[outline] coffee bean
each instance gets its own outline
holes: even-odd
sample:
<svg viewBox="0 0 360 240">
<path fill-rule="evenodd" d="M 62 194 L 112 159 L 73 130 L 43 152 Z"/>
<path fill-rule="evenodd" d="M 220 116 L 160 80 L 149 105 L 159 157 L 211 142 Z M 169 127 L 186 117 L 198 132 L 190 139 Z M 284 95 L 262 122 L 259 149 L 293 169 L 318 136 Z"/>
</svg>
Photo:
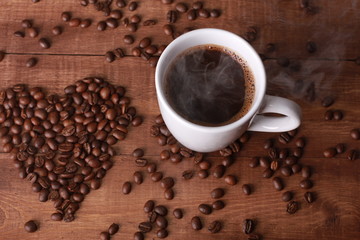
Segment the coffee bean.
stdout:
<svg viewBox="0 0 360 240">
<path fill-rule="evenodd" d="M 334 114 L 332 110 L 327 110 L 324 115 L 324 119 L 328 121 L 328 120 L 332 120 L 334 116 Z"/>
<path fill-rule="evenodd" d="M 225 166 L 221 165 L 217 165 L 214 169 L 213 171 L 213 175 L 215 178 L 219 178 L 223 177 L 223 174 L 224 176 L 226 170 Z"/>
<path fill-rule="evenodd" d="M 229 185 L 236 185 L 237 183 L 237 178 L 233 175 L 227 175 L 224 179 L 226 184 L 227 183 Z"/>
<path fill-rule="evenodd" d="M 213 202 L 211 206 L 212 206 L 212 209 L 216 210 L 220 210 L 224 208 L 225 207 L 225 203 L 224 202 L 220 200 L 217 200 Z"/>
<path fill-rule="evenodd" d="M 251 193 L 251 188 L 249 184 L 243 184 L 242 189 L 243 193 L 246 195 L 250 195 Z"/>
<path fill-rule="evenodd" d="M 161 205 L 157 205 L 154 209 L 154 210 L 158 215 L 162 216 L 166 216 L 168 212 L 167 208 L 165 206 Z"/>
<path fill-rule="evenodd" d="M 105 21 L 99 21 L 97 25 L 97 30 L 100 31 L 104 31 L 106 29 L 107 25 Z"/>
<path fill-rule="evenodd" d="M 350 132 L 350 134 L 351 138 L 355 140 L 359 140 L 360 138 L 360 129 L 352 129 Z"/>
<path fill-rule="evenodd" d="M 212 209 L 209 205 L 205 204 L 201 204 L 198 206 L 198 210 L 202 213 L 206 215 L 207 215 L 211 214 L 212 210 Z"/>
<path fill-rule="evenodd" d="M 51 216 L 51 220 L 56 221 L 61 221 L 63 218 L 63 214 L 62 214 L 58 212 L 57 213 L 53 213 Z"/>
<path fill-rule="evenodd" d="M 108 231 L 109 234 L 112 235 L 116 234 L 119 230 L 119 224 L 114 223 L 110 225 Z"/>
<path fill-rule="evenodd" d="M 309 41 L 308 41 L 306 45 L 306 48 L 309 53 L 313 53 L 317 51 L 317 46 L 315 42 Z"/>
<path fill-rule="evenodd" d="M 128 6 L 128 10 L 131 11 L 135 11 L 136 10 L 138 6 L 137 2 L 130 2 Z"/>
<path fill-rule="evenodd" d="M 174 32 L 172 26 L 169 24 L 167 24 L 163 26 L 163 30 L 165 34 L 166 35 L 171 36 Z"/>
<path fill-rule="evenodd" d="M 167 228 L 168 224 L 168 222 L 165 217 L 161 216 L 158 216 L 156 220 L 156 224 L 160 229 L 164 229 Z"/>
<path fill-rule="evenodd" d="M 70 21 L 71 17 L 71 14 L 68 12 L 63 12 L 61 15 L 61 17 L 62 21 L 66 22 Z"/>
<path fill-rule="evenodd" d="M 201 179 L 203 179 L 207 178 L 209 174 L 207 170 L 203 169 L 201 170 L 199 170 L 198 175 Z"/>
<path fill-rule="evenodd" d="M 294 174 L 298 173 L 302 170 L 302 166 L 299 164 L 295 164 L 291 166 L 292 173 Z"/>
<path fill-rule="evenodd" d="M 151 45 L 145 48 L 145 52 L 149 54 L 149 55 L 153 55 L 156 54 L 157 50 L 157 47 L 153 45 Z"/>
<path fill-rule="evenodd" d="M 135 171 L 133 175 L 134 181 L 135 183 L 139 185 L 143 183 L 143 176 L 141 172 L 137 171 L 136 172 Z"/>
<path fill-rule="evenodd" d="M 168 231 L 165 229 L 159 229 L 156 234 L 158 238 L 162 239 L 167 237 L 168 235 Z"/>
<path fill-rule="evenodd" d="M 101 232 L 100 235 L 100 240 L 110 240 L 110 234 L 107 232 Z"/>
<path fill-rule="evenodd" d="M 308 166 L 304 166 L 301 171 L 301 173 L 302 177 L 306 179 L 309 178 L 310 178 L 311 174 L 311 168 Z"/>
<path fill-rule="evenodd" d="M 270 163 L 268 158 L 266 157 L 260 157 L 259 162 L 260 162 L 260 166 L 264 168 L 268 168 L 270 167 Z"/>
<path fill-rule="evenodd" d="M 180 154 L 176 153 L 174 155 L 173 153 L 170 157 L 170 161 L 173 163 L 178 163 L 182 161 L 182 156 Z"/>
<path fill-rule="evenodd" d="M 161 180 L 163 176 L 162 172 L 155 172 L 151 174 L 151 179 L 153 182 L 157 182 Z"/>
<path fill-rule="evenodd" d="M 114 61 L 115 60 L 115 56 L 113 52 L 111 51 L 109 51 L 105 53 L 105 60 L 110 63 Z"/>
<path fill-rule="evenodd" d="M 144 205 L 144 211 L 145 213 L 149 213 L 153 211 L 155 204 L 156 203 L 152 200 L 148 200 Z"/>
<path fill-rule="evenodd" d="M 210 231 L 212 233 L 217 233 L 222 229 L 222 225 L 221 222 L 217 221 L 214 221 L 210 223 L 208 227 L 208 231 Z"/>
<path fill-rule="evenodd" d="M 344 153 L 345 151 L 345 147 L 346 149 L 345 144 L 341 143 L 340 143 L 335 146 L 335 147 L 338 154 Z"/>
<path fill-rule="evenodd" d="M 307 179 L 303 179 L 305 180 L 300 181 L 299 186 L 300 184 L 300 187 L 304 189 L 308 189 L 312 188 L 313 184 L 311 180 Z"/>
<path fill-rule="evenodd" d="M 143 26 L 151 26 L 156 24 L 156 20 L 150 19 L 148 20 L 146 20 L 143 22 Z"/>
<path fill-rule="evenodd" d="M 197 17 L 197 13 L 195 9 L 190 9 L 187 13 L 187 19 L 191 21 L 195 20 Z"/>
<path fill-rule="evenodd" d="M 183 13 L 187 12 L 188 8 L 186 4 L 184 3 L 177 3 L 175 7 L 175 8 L 178 12 Z"/>
<path fill-rule="evenodd" d="M 285 159 L 285 164 L 289 166 L 291 166 L 297 163 L 298 159 L 298 158 L 294 156 L 290 156 Z"/>
<path fill-rule="evenodd" d="M 357 150 L 353 149 L 349 151 L 347 155 L 347 159 L 353 161 L 357 159 L 358 158 L 358 154 Z"/>
<path fill-rule="evenodd" d="M 69 26 L 72 27 L 78 27 L 80 25 L 81 21 L 79 18 L 74 18 L 69 21 Z"/>
<path fill-rule="evenodd" d="M 276 190 L 280 191 L 284 188 L 281 178 L 277 177 L 274 177 L 272 180 L 273 185 Z"/>
<path fill-rule="evenodd" d="M 38 227 L 36 223 L 34 222 L 36 221 L 31 220 L 29 221 L 24 224 L 24 228 L 26 231 L 31 233 L 37 231 Z"/>
<path fill-rule="evenodd" d="M 293 197 L 293 193 L 289 191 L 287 191 L 283 193 L 282 196 L 282 201 L 286 202 L 290 201 Z"/>
<path fill-rule="evenodd" d="M 166 177 L 162 179 L 160 183 L 161 187 L 165 189 L 169 189 L 173 187 L 175 183 L 173 178 L 171 177 Z"/>
<path fill-rule="evenodd" d="M 290 201 L 287 206 L 287 210 L 286 211 L 290 214 L 292 214 L 297 213 L 295 212 L 299 209 L 299 205 L 298 202 L 294 201 Z"/>
<path fill-rule="evenodd" d="M 32 26 L 32 21 L 28 19 L 24 19 L 23 21 L 22 19 L 21 26 L 24 28 L 31 28 Z"/>
<path fill-rule="evenodd" d="M 146 37 L 142 39 L 139 43 L 139 47 L 144 48 L 145 48 L 149 46 L 150 46 L 151 42 L 150 38 Z"/>
<path fill-rule="evenodd" d="M 269 149 L 273 147 L 273 139 L 267 139 L 264 143 L 263 147 L 265 148 L 263 149 Z"/>
<path fill-rule="evenodd" d="M 282 175 L 288 177 L 289 175 L 290 177 L 292 173 L 292 169 L 288 166 L 283 166 L 280 170 L 280 171 Z"/>
<path fill-rule="evenodd" d="M 254 229 L 255 225 L 254 221 L 250 219 L 245 219 L 243 222 L 242 227 L 243 233 L 248 234 L 252 233 Z"/>
<path fill-rule="evenodd" d="M 110 13 L 110 17 L 118 20 L 122 18 L 122 12 L 119 10 L 112 10 Z"/>
<path fill-rule="evenodd" d="M 118 23 L 117 19 L 113 18 L 107 18 L 105 22 L 106 22 L 107 27 L 111 28 L 113 29 L 118 27 Z"/>
<path fill-rule="evenodd" d="M 131 121 L 131 125 L 135 127 L 137 127 L 141 125 L 143 121 L 142 117 L 138 116 L 137 116 Z"/>
<path fill-rule="evenodd" d="M 191 220 L 191 225 L 193 229 L 197 231 L 202 229 L 203 226 L 201 220 L 198 216 L 194 216 Z"/>
<path fill-rule="evenodd" d="M 225 193 L 224 189 L 220 188 L 216 188 L 212 190 L 211 193 L 211 197 L 214 199 L 218 199 L 224 196 L 225 194 Z"/>
<path fill-rule="evenodd" d="M 16 31 L 15 33 L 14 31 L 14 36 L 17 37 L 25 38 L 23 37 L 25 37 L 25 33 L 22 31 Z"/>
<path fill-rule="evenodd" d="M 126 4 L 125 0 L 117 0 L 116 2 L 116 6 L 120 8 L 122 8 L 126 6 Z"/>
<path fill-rule="evenodd" d="M 88 28 L 92 23 L 93 22 L 89 19 L 83 19 L 82 21 L 81 19 L 80 26 L 82 28 Z"/>
<path fill-rule="evenodd" d="M 197 165 L 201 168 L 199 169 L 206 170 L 207 170 L 211 168 L 211 163 L 209 161 L 205 160 L 202 161 Z"/>
<path fill-rule="evenodd" d="M 258 166 L 259 164 L 259 157 L 253 157 L 249 163 L 249 167 L 254 168 Z"/>
<path fill-rule="evenodd" d="M 28 68 L 30 68 L 34 67 L 37 63 L 37 58 L 31 57 L 33 58 L 29 58 L 26 62 L 25 66 Z"/>
<path fill-rule="evenodd" d="M 326 96 L 326 97 L 322 99 L 321 103 L 323 107 L 330 107 L 334 102 L 334 98 L 331 96 Z"/>
<path fill-rule="evenodd" d="M 183 217 L 183 210 L 179 208 L 177 208 L 173 210 L 173 214 L 176 219 L 182 219 Z"/>
<path fill-rule="evenodd" d="M 333 158 L 336 154 L 337 152 L 335 148 L 331 147 L 332 148 L 327 148 L 326 151 L 325 149 L 323 153 L 324 157 L 329 158 Z"/>
<path fill-rule="evenodd" d="M 278 141 L 283 144 L 286 144 L 290 142 L 291 140 L 291 136 L 287 133 L 281 133 L 278 138 Z"/>
<path fill-rule="evenodd" d="M 42 48 L 47 49 L 51 47 L 51 46 L 50 42 L 46 39 L 44 38 L 40 38 L 39 40 L 39 44 Z"/>
<path fill-rule="evenodd" d="M 132 153 L 133 156 L 137 158 L 140 158 L 144 156 L 144 150 L 140 148 L 136 148 Z"/>
<path fill-rule="evenodd" d="M 293 152 L 293 155 L 298 158 L 301 158 L 303 153 L 303 152 L 302 148 L 298 148 L 300 147 L 296 148 Z"/>
<path fill-rule="evenodd" d="M 210 12 L 210 16 L 213 18 L 218 18 L 221 14 L 220 10 L 216 9 L 212 9 Z"/>
<path fill-rule="evenodd" d="M 185 170 L 182 174 L 183 179 L 188 180 L 192 178 L 194 174 L 194 171 L 192 170 Z"/>
<path fill-rule="evenodd" d="M 142 232 L 136 232 L 134 235 L 134 240 L 144 240 L 144 236 Z"/>
<path fill-rule="evenodd" d="M 338 110 L 335 110 L 333 113 L 333 119 L 337 121 L 342 120 L 343 116 L 343 115 L 342 111 Z"/>
<path fill-rule="evenodd" d="M 122 185 L 122 190 L 123 194 L 127 195 L 128 194 L 132 191 L 131 190 L 132 187 L 130 182 L 124 182 L 123 187 Z"/>
<path fill-rule="evenodd" d="M 219 152 L 222 157 L 226 157 L 231 155 L 233 152 L 229 147 L 227 147 L 225 148 L 220 150 Z"/>
<path fill-rule="evenodd" d="M 278 169 L 280 164 L 278 160 L 273 160 L 270 165 L 270 169 L 274 171 L 277 171 Z"/>
<path fill-rule="evenodd" d="M 234 162 L 234 158 L 233 158 L 230 156 L 226 157 L 224 157 L 222 161 L 222 165 L 225 167 L 230 167 Z"/>
<path fill-rule="evenodd" d="M 311 192 L 307 192 L 304 194 L 304 198 L 307 203 L 311 203 L 314 202 L 315 198 L 313 193 Z"/>
<path fill-rule="evenodd" d="M 39 33 L 37 29 L 32 27 L 27 29 L 27 34 L 28 32 L 29 37 L 34 38 L 36 38 L 37 37 Z"/>
<path fill-rule="evenodd" d="M 262 176 L 265 178 L 268 178 L 272 177 L 273 173 L 274 173 L 270 168 L 266 168 L 263 172 Z"/>
<path fill-rule="evenodd" d="M 271 159 L 277 159 L 278 157 L 278 150 L 275 148 L 273 147 L 268 150 L 268 154 Z"/>
<path fill-rule="evenodd" d="M 164 4 L 170 4 L 174 1 L 172 0 L 162 0 L 160 1 Z"/>
<path fill-rule="evenodd" d="M 172 188 L 168 188 L 170 189 L 166 189 L 164 192 L 164 198 L 167 200 L 171 200 L 173 199 L 175 194 Z"/>
</svg>

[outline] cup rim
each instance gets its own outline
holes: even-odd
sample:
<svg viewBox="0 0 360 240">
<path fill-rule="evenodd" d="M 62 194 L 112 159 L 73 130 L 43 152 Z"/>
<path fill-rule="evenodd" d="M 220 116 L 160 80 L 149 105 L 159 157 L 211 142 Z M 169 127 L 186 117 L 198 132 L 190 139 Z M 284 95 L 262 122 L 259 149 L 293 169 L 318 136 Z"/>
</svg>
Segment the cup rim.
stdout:
<svg viewBox="0 0 360 240">
<path fill-rule="evenodd" d="M 252 119 L 262 104 L 266 89 L 266 78 L 265 69 L 261 59 L 258 54 L 252 46 L 245 40 L 239 36 L 231 32 L 222 29 L 212 28 L 203 28 L 201 29 L 197 29 L 186 33 L 180 36 L 174 40 L 166 47 L 164 51 L 159 58 L 155 72 L 155 82 L 156 94 L 158 99 L 159 105 L 162 103 L 162 106 L 174 117 L 183 124 L 187 125 L 186 126 L 196 130 L 209 133 L 210 132 L 216 133 L 217 132 L 222 132 L 234 129 Z M 225 125 L 217 126 L 205 126 L 196 124 L 185 119 L 172 108 L 164 95 L 164 92 L 160 81 L 162 72 L 168 69 L 164 69 L 160 73 L 161 67 L 164 63 L 166 56 L 171 53 L 172 49 L 186 39 L 188 41 L 191 37 L 196 36 L 202 35 L 205 33 L 209 34 L 210 33 L 216 35 L 228 35 L 225 37 L 230 37 L 235 38 L 241 44 L 245 46 L 249 50 L 249 54 L 253 55 L 258 66 L 256 70 L 259 75 L 263 78 L 263 88 L 258 89 L 258 87 L 255 87 L 255 92 L 254 101 L 250 109 L 244 116 L 237 120 L 231 123 Z M 213 44 L 210 39 L 208 44 Z M 232 48 L 227 46 L 223 46 L 227 48 L 232 49 Z M 255 79 L 255 82 L 260 80 Z M 253 69 L 250 70 L 254 71 Z"/>
</svg>

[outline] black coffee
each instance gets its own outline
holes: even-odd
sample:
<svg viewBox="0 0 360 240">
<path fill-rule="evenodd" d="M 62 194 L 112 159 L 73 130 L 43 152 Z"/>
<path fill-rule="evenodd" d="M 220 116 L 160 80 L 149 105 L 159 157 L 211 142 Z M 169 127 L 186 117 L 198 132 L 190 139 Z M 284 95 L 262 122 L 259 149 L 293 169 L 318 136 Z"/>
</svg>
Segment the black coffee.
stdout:
<svg viewBox="0 0 360 240">
<path fill-rule="evenodd" d="M 252 73 L 244 61 L 238 56 L 229 50 L 223 47 L 215 45 L 200 45 L 189 49 L 180 54 L 171 64 L 166 74 L 165 85 L 165 94 L 168 102 L 175 111 L 184 118 L 194 123 L 207 126 L 219 126 L 228 124 L 233 122 L 245 115 L 252 104 L 254 92 L 254 85 Z"/>
</svg>

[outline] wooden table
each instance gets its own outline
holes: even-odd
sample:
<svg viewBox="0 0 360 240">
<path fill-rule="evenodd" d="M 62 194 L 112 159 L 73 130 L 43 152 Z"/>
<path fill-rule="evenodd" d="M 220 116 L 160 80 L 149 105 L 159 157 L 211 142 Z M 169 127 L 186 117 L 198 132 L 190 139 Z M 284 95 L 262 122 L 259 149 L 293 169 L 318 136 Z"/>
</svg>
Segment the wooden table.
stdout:
<svg viewBox="0 0 360 240">
<path fill-rule="evenodd" d="M 255 232 L 261 234 L 264 239 L 360 239 L 360 160 L 348 161 L 345 154 L 340 154 L 333 158 L 324 158 L 323 150 L 339 143 L 346 143 L 346 150 L 355 149 L 360 150 L 359 142 L 350 137 L 350 129 L 359 128 L 360 108 L 360 66 L 354 63 L 360 52 L 359 38 L 360 2 L 355 0 L 326 0 L 310 1 L 311 5 L 318 8 L 318 14 L 309 15 L 299 7 L 299 1 L 282 0 L 252 1 L 239 0 L 203 1 L 206 9 L 222 9 L 221 18 L 188 21 L 183 13 L 174 25 L 177 32 L 181 33 L 185 27 L 199 28 L 208 27 L 222 28 L 244 36 L 249 26 L 256 26 L 259 36 L 252 44 L 259 53 L 264 53 L 269 85 L 267 93 L 292 99 L 302 106 L 303 121 L 296 137 L 306 137 L 306 147 L 300 164 L 311 166 L 314 186 L 310 191 L 316 192 L 316 201 L 310 205 L 303 200 L 304 190 L 299 187 L 300 174 L 283 178 L 278 171 L 275 175 L 282 177 L 286 187 L 280 193 L 273 188 L 271 180 L 262 177 L 263 167 L 249 168 L 248 163 L 253 156 L 266 156 L 267 152 L 263 147 L 264 140 L 271 138 L 277 139 L 279 134 L 261 133 L 251 133 L 251 139 L 235 157 L 236 161 L 225 173 L 237 175 L 240 182 L 234 186 L 227 186 L 223 180 L 210 176 L 202 181 L 196 176 L 188 181 L 182 180 L 181 173 L 188 169 L 198 169 L 191 160 L 176 164 L 160 161 L 159 152 L 169 147 L 160 147 L 154 138 L 150 137 L 149 130 L 159 112 L 154 85 L 154 68 L 141 58 L 132 57 L 130 50 L 133 46 L 126 46 L 123 42 L 123 36 L 130 33 L 123 26 L 102 32 L 96 31 L 96 23 L 105 18 L 102 12 L 95 11 L 93 6 L 83 7 L 76 1 L 42 1 L 35 3 L 29 0 L 15 0 L 0 2 L 0 50 L 7 53 L 0 65 L 0 76 L 1 88 L 6 88 L 18 83 L 27 83 L 30 87 L 41 86 L 49 93 L 61 93 L 64 87 L 88 76 L 102 76 L 114 84 L 124 86 L 139 114 L 144 117 L 144 123 L 140 127 L 131 129 L 126 140 L 116 145 L 117 155 L 114 159 L 114 166 L 103 180 L 101 189 L 89 193 L 76 215 L 76 221 L 69 223 L 51 221 L 50 216 L 54 211 L 52 202 L 40 203 L 37 194 L 33 193 L 28 182 L 19 178 L 8 153 L 0 153 L 0 240 L 30 239 L 99 239 L 99 232 L 106 230 L 112 222 L 121 223 L 121 230 L 111 239 L 132 239 L 139 223 L 147 219 L 143 211 L 143 204 L 150 199 L 167 206 L 171 212 L 176 206 L 184 209 L 184 218 L 180 220 L 168 216 L 170 239 L 247 239 L 242 230 L 242 221 L 247 218 L 256 219 Z M 122 182 L 131 180 L 135 168 L 131 154 L 136 147 L 144 148 L 147 159 L 157 163 L 159 171 L 176 179 L 174 200 L 165 200 L 159 183 L 154 184 L 146 173 L 143 185 L 134 185 L 131 194 L 125 196 L 121 192 Z M 136 13 L 144 20 L 157 19 L 157 25 L 147 27 L 141 26 L 134 35 L 136 42 L 149 35 L 157 45 L 171 43 L 172 37 L 163 34 L 162 26 L 166 23 L 166 11 L 174 9 L 174 5 L 165 5 L 158 1 L 139 1 L 139 8 L 133 13 L 123 8 L 124 15 L 129 17 Z M 210 191 L 218 186 L 227 189 L 224 198 L 226 207 L 206 217 L 197 211 L 199 203 L 211 203 Z M 31 19 L 41 36 L 51 39 L 51 49 L 41 49 L 37 43 L 38 39 L 14 37 L 13 33 L 21 28 L 22 19 Z M 340 109 L 345 114 L 341 121 L 324 121 L 324 114 L 327 109 L 321 106 L 321 100 L 328 95 L 336 97 L 335 103 L 329 109 Z M 63 11 L 69 11 L 75 17 L 92 19 L 93 23 L 89 28 L 71 27 L 61 21 L 60 16 Z M 280 199 L 283 191 L 294 191 L 294 199 L 300 203 L 300 210 L 291 216 L 286 211 L 286 204 Z M 127 56 L 112 63 L 105 62 L 104 53 L 119 47 L 124 48 Z M 23 228 L 24 222 L 33 219 L 40 223 L 40 229 L 35 233 L 26 233 Z M 292 64 L 301 63 L 301 70 L 280 67 L 275 61 L 284 57 L 289 58 Z M 195 215 L 201 215 L 205 228 L 197 232 L 191 229 L 190 220 Z M 208 232 L 207 227 L 212 220 L 220 220 L 224 226 L 220 233 L 212 234 Z M 205 155 L 215 167 L 222 159 L 217 152 Z M 38 57 L 39 63 L 33 68 L 25 68 L 25 61 L 32 56 Z M 307 41 L 314 41 L 317 45 L 317 52 L 310 54 L 305 50 Z M 242 193 L 241 186 L 246 183 L 252 184 L 253 193 L 247 197 Z M 63 26 L 64 32 L 59 36 L 52 36 L 51 29 L 57 25 Z M 306 89 L 313 84 L 315 91 L 315 100 L 309 101 Z M 265 46 L 269 43 L 276 44 L 276 52 L 266 53 Z M 276 141 L 276 147 L 295 149 L 294 140 L 285 146 Z M 156 238 L 154 231 L 146 239 Z"/>
</svg>

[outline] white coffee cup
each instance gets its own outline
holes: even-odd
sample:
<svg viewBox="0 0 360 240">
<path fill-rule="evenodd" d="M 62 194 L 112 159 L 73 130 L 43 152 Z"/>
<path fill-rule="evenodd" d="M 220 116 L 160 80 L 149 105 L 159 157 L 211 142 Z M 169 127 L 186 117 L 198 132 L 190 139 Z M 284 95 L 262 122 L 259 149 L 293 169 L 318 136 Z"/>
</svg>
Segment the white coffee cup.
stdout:
<svg viewBox="0 0 360 240">
<path fill-rule="evenodd" d="M 169 44 L 162 54 L 157 64 L 155 79 L 156 90 L 160 111 L 165 122 L 168 128 L 173 135 L 180 143 L 186 147 L 199 152 L 209 152 L 219 150 L 229 145 L 242 135 L 245 131 L 276 132 L 283 132 L 292 130 L 296 128 L 300 125 L 301 117 L 301 108 L 295 103 L 287 99 L 279 97 L 266 95 L 266 78 L 263 63 L 256 52 L 249 43 L 240 37 L 228 31 L 217 29 L 206 28 L 192 31 L 182 35 Z M 227 125 L 213 127 L 194 124 L 180 116 L 169 104 L 164 93 L 164 84 L 166 73 L 172 62 L 179 54 L 192 47 L 207 44 L 213 44 L 226 47 L 247 62 L 247 66 L 252 70 L 254 76 L 255 92 L 252 105 L 247 113 L 239 119 Z M 282 116 L 262 115 L 265 113 L 276 113 Z"/>
</svg>

